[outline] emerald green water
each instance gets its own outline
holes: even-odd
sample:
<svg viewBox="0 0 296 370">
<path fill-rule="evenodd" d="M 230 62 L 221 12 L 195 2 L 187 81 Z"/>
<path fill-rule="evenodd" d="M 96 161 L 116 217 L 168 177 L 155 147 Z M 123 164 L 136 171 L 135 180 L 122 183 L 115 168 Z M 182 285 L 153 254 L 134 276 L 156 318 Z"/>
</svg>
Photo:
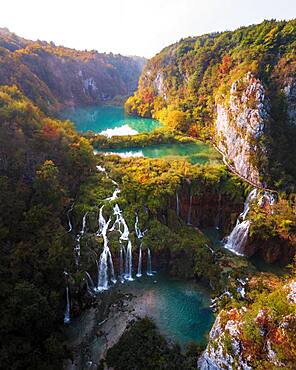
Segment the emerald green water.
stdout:
<svg viewBox="0 0 296 370">
<path fill-rule="evenodd" d="M 214 316 L 212 311 L 209 306 L 211 305 L 209 293 L 205 288 L 196 283 L 180 280 L 176 280 L 166 275 L 156 274 L 151 277 L 144 276 L 132 282 L 125 284 L 120 290 L 137 296 L 135 312 L 141 316 L 147 316 L 152 318 L 158 327 L 161 333 L 169 339 L 179 343 L 183 347 L 191 341 L 203 342 L 210 330 L 214 320 Z"/>
<path fill-rule="evenodd" d="M 98 151 L 100 153 L 112 154 L 116 154 L 124 158 L 129 157 L 136 157 L 159 158 L 172 159 L 170 160 L 179 159 L 183 159 L 188 161 L 193 164 L 197 163 L 202 164 L 206 163 L 210 161 L 216 161 L 220 160 L 220 155 L 209 145 L 205 144 L 201 142 L 196 142 L 194 143 L 183 143 L 165 144 L 153 145 L 142 148 L 128 148 L 106 150 Z"/>
<path fill-rule="evenodd" d="M 77 130 L 81 132 L 85 132 L 90 130 L 96 133 L 103 133 L 108 135 L 106 136 L 121 135 L 131 135 L 144 132 L 149 132 L 162 125 L 158 121 L 151 119 L 136 117 L 126 116 L 123 107 L 119 106 L 93 106 L 81 108 L 68 109 L 61 112 L 60 114 L 63 119 L 69 119 L 74 123 Z"/>
</svg>

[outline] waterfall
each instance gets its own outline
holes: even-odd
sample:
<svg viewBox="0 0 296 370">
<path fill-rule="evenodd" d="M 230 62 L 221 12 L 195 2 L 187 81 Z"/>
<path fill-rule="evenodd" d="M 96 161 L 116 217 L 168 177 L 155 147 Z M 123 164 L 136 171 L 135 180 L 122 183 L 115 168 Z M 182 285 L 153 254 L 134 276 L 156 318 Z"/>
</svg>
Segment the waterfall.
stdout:
<svg viewBox="0 0 296 370">
<path fill-rule="evenodd" d="M 95 286 L 92 278 L 88 272 L 86 271 L 85 270 L 86 278 L 87 276 L 86 282 L 88 290 L 92 295 L 95 290 Z"/>
<path fill-rule="evenodd" d="M 68 224 L 69 228 L 68 232 L 70 233 L 73 229 L 73 228 L 70 217 L 70 213 L 72 212 L 74 205 L 74 203 L 73 203 L 70 208 L 67 212 Z"/>
<path fill-rule="evenodd" d="M 113 193 L 111 197 L 107 197 L 105 200 L 105 201 L 109 201 L 109 202 L 113 201 L 118 198 L 118 194 L 122 191 L 118 188 L 116 188 Z"/>
<path fill-rule="evenodd" d="M 139 220 L 138 215 L 136 212 L 135 229 L 136 235 L 139 241 L 140 240 L 144 237 L 144 236 L 147 230 L 146 230 L 142 232 L 140 228 L 139 227 Z M 136 275 L 137 277 L 141 277 L 142 275 L 142 242 L 140 242 L 139 249 L 138 266 L 138 270 Z"/>
<path fill-rule="evenodd" d="M 176 213 L 179 218 L 180 212 L 180 208 L 179 195 L 177 190 L 176 195 Z"/>
<path fill-rule="evenodd" d="M 66 289 L 66 308 L 64 316 L 64 323 L 67 324 L 70 322 L 70 305 L 69 288 L 67 284 Z"/>
<path fill-rule="evenodd" d="M 81 231 L 77 234 L 76 239 L 76 241 L 74 249 L 76 266 L 78 267 L 80 262 L 80 243 L 81 239 L 84 234 L 86 230 L 86 219 L 88 212 L 86 212 L 83 217 L 82 223 L 82 227 Z"/>
<path fill-rule="evenodd" d="M 139 247 L 139 251 L 138 266 L 138 270 L 136 275 L 137 277 L 141 277 L 142 275 L 142 242 Z"/>
<path fill-rule="evenodd" d="M 135 229 L 136 235 L 138 239 L 139 239 L 143 238 L 147 230 L 146 230 L 142 232 L 140 229 L 138 223 L 139 225 L 139 221 L 138 216 L 136 213 Z"/>
<path fill-rule="evenodd" d="M 242 213 L 239 216 L 240 219 L 245 220 L 245 218 L 247 215 L 249 211 L 249 206 L 252 201 L 257 197 L 257 190 L 255 187 L 249 194 L 244 204 L 244 209 Z"/>
<path fill-rule="evenodd" d="M 109 289 L 108 278 L 108 261 L 110 266 L 111 272 L 111 281 L 115 283 L 116 282 L 113 265 L 112 256 L 108 246 L 108 240 L 107 233 L 108 229 L 111 219 L 109 219 L 107 223 L 102 212 L 103 207 L 101 207 L 99 217 L 99 231 L 103 238 L 104 243 L 103 250 L 100 256 L 99 263 L 99 271 L 98 280 L 97 291 L 101 291 Z"/>
<path fill-rule="evenodd" d="M 125 220 L 122 215 L 122 212 L 119 207 L 117 203 L 113 208 L 113 212 L 116 218 L 116 219 L 113 225 L 110 229 L 110 231 L 114 231 L 116 229 L 116 227 L 120 234 L 120 241 L 128 241 L 129 239 L 129 230 Z"/>
<path fill-rule="evenodd" d="M 223 246 L 227 249 L 240 256 L 244 256 L 244 249 L 246 245 L 248 238 L 248 234 L 250 226 L 250 221 L 245 219 L 248 213 L 250 208 L 250 204 L 257 196 L 257 190 L 256 188 L 251 191 L 246 200 L 244 204 L 244 210 L 239 216 L 237 220 L 236 225 L 226 240 L 226 244 Z"/>
<path fill-rule="evenodd" d="M 110 230 L 110 231 L 117 230 L 120 234 L 119 242 L 122 243 L 123 241 L 127 241 L 126 255 L 124 256 L 126 257 L 125 262 L 125 269 L 124 278 L 131 281 L 133 280 L 132 275 L 132 246 L 131 241 L 129 237 L 129 230 L 126 222 L 118 205 L 119 204 L 116 204 L 113 209 L 113 214 L 115 215 L 116 219 L 113 225 Z M 123 252 L 121 251 L 122 264 L 123 267 Z M 145 235 L 140 231 L 137 226 L 137 232 L 140 232 L 141 235 Z"/>
<path fill-rule="evenodd" d="M 127 250 L 126 254 L 126 258 L 125 275 L 125 279 L 131 281 L 133 280 L 132 275 L 132 245 L 130 240 L 128 240 Z"/>
<path fill-rule="evenodd" d="M 187 222 L 188 225 L 191 225 L 191 220 L 192 204 L 192 194 L 190 189 L 190 200 L 188 213 Z"/>
<path fill-rule="evenodd" d="M 225 243 L 224 247 L 236 254 L 242 256 L 244 255 L 244 248 L 247 242 L 248 237 L 248 233 L 250 225 L 250 221 L 249 220 L 245 220 L 237 223 L 235 227 L 227 238 L 226 245 Z"/>
<path fill-rule="evenodd" d="M 115 285 L 116 281 L 114 267 L 112 257 L 110 250 L 108 251 L 109 263 L 111 271 L 111 280 Z"/>
<path fill-rule="evenodd" d="M 102 236 L 102 232 L 104 227 L 106 223 L 106 222 L 103 216 L 103 211 L 104 205 L 100 208 L 99 213 L 99 226 L 98 230 L 96 234 L 98 236 Z"/>
<path fill-rule="evenodd" d="M 105 174 L 106 170 L 104 167 L 103 167 L 99 165 L 96 166 L 96 167 L 99 172 L 104 172 Z"/>
<path fill-rule="evenodd" d="M 121 282 L 122 284 L 124 281 L 124 275 L 123 266 L 124 258 L 123 254 L 124 252 L 123 247 L 120 241 L 120 249 L 119 266 L 119 274 Z"/>
<path fill-rule="evenodd" d="M 147 248 L 147 274 L 148 276 L 152 276 L 153 275 L 152 272 L 151 254 L 151 252 L 149 248 Z"/>
</svg>

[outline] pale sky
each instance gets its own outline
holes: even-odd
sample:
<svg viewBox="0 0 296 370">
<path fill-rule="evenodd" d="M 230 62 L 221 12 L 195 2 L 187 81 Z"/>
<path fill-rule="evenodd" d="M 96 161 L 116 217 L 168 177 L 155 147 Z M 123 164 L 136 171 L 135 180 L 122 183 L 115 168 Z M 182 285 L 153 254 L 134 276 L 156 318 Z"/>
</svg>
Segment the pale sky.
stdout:
<svg viewBox="0 0 296 370">
<path fill-rule="evenodd" d="M 187 36 L 194 36 L 216 31 L 231 30 L 244 25 L 258 23 L 265 19 L 276 19 L 280 20 L 296 18 L 296 0 L 1 0 L 0 7 L 0 27 L 7 27 L 13 32 L 28 39 L 53 41 L 58 45 L 62 45 L 79 49 L 95 49 L 101 52 L 107 52 L 120 53 L 124 55 L 135 55 L 151 57 L 165 47 Z"/>
</svg>

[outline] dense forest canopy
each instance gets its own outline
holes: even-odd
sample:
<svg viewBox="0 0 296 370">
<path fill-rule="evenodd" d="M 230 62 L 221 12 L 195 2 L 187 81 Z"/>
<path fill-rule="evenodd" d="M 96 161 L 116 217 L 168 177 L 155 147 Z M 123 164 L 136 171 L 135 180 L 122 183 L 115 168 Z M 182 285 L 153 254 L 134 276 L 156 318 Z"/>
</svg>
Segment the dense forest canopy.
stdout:
<svg viewBox="0 0 296 370">
<path fill-rule="evenodd" d="M 90 51 L 80 51 L 56 45 L 52 42 L 26 40 L 0 27 L 0 85 L 7 85 L 15 84 L 28 97 L 47 113 L 52 113 L 65 106 L 99 104 L 112 100 L 119 101 L 133 92 L 137 87 L 138 79 L 142 69 L 146 62 L 146 58 L 134 57 L 126 57 L 119 54 L 105 53 L 100 53 L 94 50 Z"/>
</svg>

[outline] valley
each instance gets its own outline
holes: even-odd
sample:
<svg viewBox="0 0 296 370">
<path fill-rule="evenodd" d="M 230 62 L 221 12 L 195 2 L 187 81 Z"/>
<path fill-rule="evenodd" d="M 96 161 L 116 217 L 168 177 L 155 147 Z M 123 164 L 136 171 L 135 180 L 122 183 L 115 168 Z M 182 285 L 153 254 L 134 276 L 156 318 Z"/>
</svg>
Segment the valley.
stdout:
<svg viewBox="0 0 296 370">
<path fill-rule="evenodd" d="M 0 354 L 0 368 L 58 370 L 111 369 L 118 370 L 195 369 L 208 370 L 231 369 L 293 369 L 296 360 L 295 339 L 296 317 L 295 253 L 296 247 L 295 140 L 295 21 L 269 21 L 236 30 L 188 38 L 167 47 L 149 61 L 140 58 L 71 49 L 51 43 L 27 40 L 0 28 L 0 201 L 1 313 L 0 333 L 7 337 Z"/>
</svg>

